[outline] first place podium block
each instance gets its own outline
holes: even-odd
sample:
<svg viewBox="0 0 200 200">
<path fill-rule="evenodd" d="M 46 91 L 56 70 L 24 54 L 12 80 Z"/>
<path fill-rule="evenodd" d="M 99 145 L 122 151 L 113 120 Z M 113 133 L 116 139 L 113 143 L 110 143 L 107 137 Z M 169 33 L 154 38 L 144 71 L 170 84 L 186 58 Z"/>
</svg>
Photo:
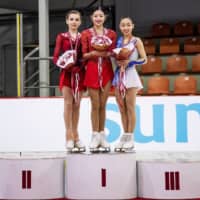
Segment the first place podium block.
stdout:
<svg viewBox="0 0 200 200">
<path fill-rule="evenodd" d="M 136 172 L 136 154 L 132 153 L 121 154 L 115 153 L 110 153 L 108 154 L 69 154 L 66 159 L 66 166 L 65 189 L 65 196 L 69 199 L 107 199 L 133 199 L 137 197 Z"/>
</svg>

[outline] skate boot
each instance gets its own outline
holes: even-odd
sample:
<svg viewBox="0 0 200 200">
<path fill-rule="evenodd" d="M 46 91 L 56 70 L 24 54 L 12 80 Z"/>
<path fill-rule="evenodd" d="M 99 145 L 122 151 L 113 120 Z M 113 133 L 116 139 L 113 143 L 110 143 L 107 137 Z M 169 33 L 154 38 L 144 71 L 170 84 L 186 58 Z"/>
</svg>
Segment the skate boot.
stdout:
<svg viewBox="0 0 200 200">
<path fill-rule="evenodd" d="M 75 152 L 79 152 L 77 153 L 81 152 L 79 153 L 84 152 L 86 151 L 86 148 L 84 144 L 79 140 L 75 141 L 75 143 L 74 148 L 75 146 L 74 151 Z"/>
<path fill-rule="evenodd" d="M 114 150 L 116 152 L 121 152 L 124 144 L 126 142 L 127 134 L 128 133 L 124 133 L 121 137 L 119 142 L 115 145 Z"/>
<path fill-rule="evenodd" d="M 72 140 L 68 140 L 66 143 L 66 148 L 67 152 L 71 152 L 70 153 L 73 151 L 74 147 L 74 141 Z"/>
<path fill-rule="evenodd" d="M 110 152 L 110 145 L 106 140 L 106 136 L 104 132 L 102 130 L 100 133 L 101 140 L 100 143 L 100 150 L 103 152 Z"/>
<path fill-rule="evenodd" d="M 92 135 L 92 138 L 89 146 L 90 152 L 99 152 L 100 142 L 101 144 L 101 138 L 99 133 L 98 132 L 94 132 Z"/>
<path fill-rule="evenodd" d="M 126 136 L 126 140 L 124 144 L 123 143 L 122 151 L 124 152 L 128 152 L 126 153 L 130 152 L 133 152 L 134 151 L 134 147 L 133 134 L 131 133 L 127 133 Z"/>
</svg>

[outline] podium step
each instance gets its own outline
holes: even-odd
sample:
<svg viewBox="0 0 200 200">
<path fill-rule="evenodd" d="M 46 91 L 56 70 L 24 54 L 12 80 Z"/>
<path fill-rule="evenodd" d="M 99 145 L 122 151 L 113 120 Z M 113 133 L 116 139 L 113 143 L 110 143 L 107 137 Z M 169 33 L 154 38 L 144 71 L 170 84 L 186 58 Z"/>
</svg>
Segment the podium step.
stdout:
<svg viewBox="0 0 200 200">
<path fill-rule="evenodd" d="M 136 154 L 132 153 L 125 153 L 127 154 L 119 153 L 110 153 L 108 154 L 86 154 L 68 155 L 66 159 L 66 171 L 65 192 L 65 196 L 70 199 L 93 199 L 91 200 L 98 199 L 105 200 L 112 199 L 132 199 L 137 197 L 136 171 Z"/>
<path fill-rule="evenodd" d="M 200 169 L 200 152 L 151 152 L 121 153 L 91 154 L 87 152 L 82 154 L 66 154 L 66 152 L 12 152 L 8 153 L 0 152 L 0 199 L 17 199 L 21 200 L 26 199 L 36 200 L 47 199 L 61 200 L 104 199 L 114 199 L 145 200 L 156 199 L 160 200 L 165 199 L 191 199 L 200 200 L 200 177 L 199 173 Z"/>
</svg>

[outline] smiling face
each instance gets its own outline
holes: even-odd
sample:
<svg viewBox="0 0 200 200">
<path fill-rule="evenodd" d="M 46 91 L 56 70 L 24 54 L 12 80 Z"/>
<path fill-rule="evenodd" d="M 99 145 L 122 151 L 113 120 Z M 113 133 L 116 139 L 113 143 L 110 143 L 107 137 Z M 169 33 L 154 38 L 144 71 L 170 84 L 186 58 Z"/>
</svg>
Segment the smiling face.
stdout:
<svg viewBox="0 0 200 200">
<path fill-rule="evenodd" d="M 101 10 L 95 10 L 91 16 L 91 20 L 92 20 L 94 26 L 98 27 L 103 26 L 103 25 L 105 21 L 105 15 L 103 11 Z"/>
<path fill-rule="evenodd" d="M 132 35 L 132 32 L 134 28 L 134 25 L 131 19 L 129 18 L 124 18 L 122 19 L 121 20 L 119 26 L 120 30 L 124 36 L 128 36 L 127 37 Z"/>
<path fill-rule="evenodd" d="M 66 18 L 66 23 L 68 26 L 69 30 L 71 30 L 76 31 L 79 27 L 81 23 L 81 19 L 80 14 L 76 13 L 70 13 Z"/>
</svg>

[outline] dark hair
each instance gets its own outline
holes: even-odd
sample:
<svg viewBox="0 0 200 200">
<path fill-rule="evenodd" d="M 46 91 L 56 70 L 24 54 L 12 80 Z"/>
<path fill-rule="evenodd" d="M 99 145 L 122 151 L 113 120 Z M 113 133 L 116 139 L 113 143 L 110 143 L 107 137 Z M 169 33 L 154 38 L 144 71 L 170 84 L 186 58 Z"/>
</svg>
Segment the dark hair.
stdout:
<svg viewBox="0 0 200 200">
<path fill-rule="evenodd" d="M 105 12 L 105 9 L 103 7 L 99 6 L 97 7 L 93 7 L 91 10 L 91 14 L 92 16 L 94 12 L 99 10 L 102 11 L 106 16 Z"/>
<path fill-rule="evenodd" d="M 125 17 L 121 17 L 120 19 L 120 23 L 123 19 L 128 19 L 134 24 L 133 20 L 130 18 L 132 17 L 126 16 Z"/>
<path fill-rule="evenodd" d="M 77 10 L 71 10 L 67 12 L 65 16 L 66 19 L 68 19 L 70 14 L 78 14 L 80 17 L 81 19 L 81 13 Z"/>
</svg>

